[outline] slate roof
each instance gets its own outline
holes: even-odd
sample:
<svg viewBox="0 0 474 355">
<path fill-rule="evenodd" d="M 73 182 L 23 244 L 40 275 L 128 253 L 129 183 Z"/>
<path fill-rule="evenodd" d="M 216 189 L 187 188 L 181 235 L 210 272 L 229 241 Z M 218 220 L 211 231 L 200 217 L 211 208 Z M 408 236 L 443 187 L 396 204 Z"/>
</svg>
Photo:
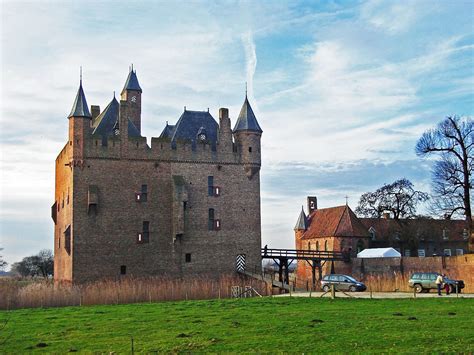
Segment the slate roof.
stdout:
<svg viewBox="0 0 474 355">
<path fill-rule="evenodd" d="M 368 237 L 369 233 L 366 227 L 361 222 L 351 209 L 347 205 L 335 207 L 315 210 L 308 218 L 308 227 L 306 231 L 303 235 L 302 239 L 311 239 L 321 237 Z"/>
<path fill-rule="evenodd" d="M 82 81 L 81 79 L 80 84 L 75 100 L 68 118 L 73 117 L 86 117 L 90 118 L 92 117 L 89 110 L 85 96 L 82 86 Z"/>
<path fill-rule="evenodd" d="M 137 78 L 136 71 L 135 71 L 132 69 L 129 73 L 123 89 L 122 92 L 126 90 L 133 90 L 137 91 L 142 92 L 142 90 L 140 86 Z"/>
<path fill-rule="evenodd" d="M 257 120 L 246 95 L 244 103 L 242 107 L 236 123 L 233 130 L 235 132 L 244 130 L 253 131 L 261 133 L 263 132 L 259 125 Z"/>
<path fill-rule="evenodd" d="M 302 207 L 301 211 L 294 229 L 297 230 L 306 230 L 307 228 L 307 218 Z"/>
<path fill-rule="evenodd" d="M 376 240 L 387 240 L 394 236 L 397 233 L 404 234 L 408 232 L 426 240 L 441 240 L 443 236 L 443 229 L 446 229 L 447 235 L 449 241 L 465 241 L 464 234 L 463 236 L 464 230 L 468 228 L 468 223 L 464 220 L 427 219 L 400 219 L 400 220 L 380 218 L 358 218 L 366 228 L 370 229 L 371 227 L 375 230 Z"/>
<path fill-rule="evenodd" d="M 218 124 L 209 112 L 205 111 L 193 111 L 185 110 L 174 127 L 172 138 L 171 136 L 172 142 L 176 142 L 178 140 L 191 140 L 195 145 L 199 129 L 204 128 L 207 135 L 207 141 L 210 142 L 213 147 L 215 147 L 217 142 L 218 128 Z M 162 133 L 166 130 L 166 126 L 165 129 Z"/>
<path fill-rule="evenodd" d="M 118 127 L 119 113 L 119 104 L 115 97 L 114 97 L 110 103 L 106 107 L 102 113 L 94 120 L 93 125 L 93 134 L 100 135 L 104 137 L 113 136 L 114 134 L 114 128 Z M 141 137 L 139 132 L 135 125 L 128 119 L 128 135 L 131 137 Z"/>
<path fill-rule="evenodd" d="M 159 137 L 160 138 L 169 138 L 171 139 L 174 133 L 175 127 L 175 125 L 170 125 L 167 123 L 165 127 L 161 133 Z"/>
</svg>

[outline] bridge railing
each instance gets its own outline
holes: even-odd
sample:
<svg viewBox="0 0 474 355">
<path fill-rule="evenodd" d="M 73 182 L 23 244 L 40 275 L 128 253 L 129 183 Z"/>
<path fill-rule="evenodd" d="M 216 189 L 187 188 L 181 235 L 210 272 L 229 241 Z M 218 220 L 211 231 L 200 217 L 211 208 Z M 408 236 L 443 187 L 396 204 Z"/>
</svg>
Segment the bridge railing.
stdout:
<svg viewBox="0 0 474 355">
<path fill-rule="evenodd" d="M 293 249 L 289 249 L 261 248 L 262 257 L 267 258 L 279 257 L 283 257 L 299 259 L 309 258 L 331 260 L 347 260 L 350 258 L 350 254 L 348 252 L 328 251 L 303 250 Z"/>
</svg>

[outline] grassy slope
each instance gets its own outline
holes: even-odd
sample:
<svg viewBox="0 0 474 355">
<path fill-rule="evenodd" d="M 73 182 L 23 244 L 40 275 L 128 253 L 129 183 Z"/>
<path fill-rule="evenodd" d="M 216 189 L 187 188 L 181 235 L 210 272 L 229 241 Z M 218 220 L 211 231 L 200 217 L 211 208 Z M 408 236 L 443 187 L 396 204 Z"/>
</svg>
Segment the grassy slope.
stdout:
<svg viewBox="0 0 474 355">
<path fill-rule="evenodd" d="M 18 310 L 9 312 L 0 312 L 0 352 L 25 352 L 36 350 L 51 352 L 83 351 L 116 352 L 130 352 L 130 335 L 134 337 L 135 351 L 225 351 L 342 352 L 418 351 L 427 352 L 441 351 L 474 352 L 474 299 L 424 299 L 410 300 L 318 299 L 296 298 L 265 298 L 263 299 L 195 301 L 109 306 L 100 306 Z"/>
</svg>

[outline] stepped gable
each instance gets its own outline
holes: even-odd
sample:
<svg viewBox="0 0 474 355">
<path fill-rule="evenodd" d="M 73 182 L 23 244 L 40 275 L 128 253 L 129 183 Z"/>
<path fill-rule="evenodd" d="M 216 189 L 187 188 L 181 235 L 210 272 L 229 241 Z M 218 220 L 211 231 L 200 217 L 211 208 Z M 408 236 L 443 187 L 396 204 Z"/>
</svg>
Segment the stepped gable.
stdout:
<svg viewBox="0 0 474 355">
<path fill-rule="evenodd" d="M 82 81 L 81 79 L 80 84 L 75 100 L 68 118 L 73 117 L 85 117 L 90 118 L 92 117 L 89 110 L 85 96 L 82 86 Z"/>
<path fill-rule="evenodd" d="M 205 129 L 207 136 L 207 141 L 214 147 L 216 146 L 218 137 L 218 124 L 208 111 L 193 111 L 185 110 L 174 127 L 173 134 L 171 138 L 172 142 L 175 142 L 181 140 L 191 140 L 195 145 L 197 138 L 198 132 L 203 129 Z"/>
<path fill-rule="evenodd" d="M 233 132 L 242 131 L 252 131 L 256 132 L 261 133 L 263 132 L 259 125 L 255 115 L 253 111 L 246 95 L 244 103 L 242 107 L 236 123 L 234 127 Z"/>
<path fill-rule="evenodd" d="M 303 235 L 302 239 L 311 239 L 321 237 L 367 237 L 369 234 L 367 229 L 361 222 L 351 209 L 347 205 L 315 210 L 309 217 L 308 223 L 309 225 L 307 230 Z"/>
<path fill-rule="evenodd" d="M 114 97 L 101 114 L 94 120 L 93 127 L 93 135 L 100 135 L 104 137 L 113 136 L 114 134 L 114 129 L 118 127 L 119 113 L 119 104 L 115 97 Z M 134 124 L 128 119 L 128 133 L 129 137 L 141 137 L 140 133 Z"/>
</svg>

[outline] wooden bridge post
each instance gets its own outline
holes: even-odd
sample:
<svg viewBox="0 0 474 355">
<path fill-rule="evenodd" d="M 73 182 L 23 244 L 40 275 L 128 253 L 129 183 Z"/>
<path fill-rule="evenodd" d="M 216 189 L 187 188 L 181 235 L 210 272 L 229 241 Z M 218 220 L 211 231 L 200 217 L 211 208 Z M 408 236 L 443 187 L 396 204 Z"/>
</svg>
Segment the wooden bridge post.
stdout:
<svg viewBox="0 0 474 355">
<path fill-rule="evenodd" d="M 316 259 L 312 259 L 311 267 L 312 269 L 312 289 L 314 292 L 316 285 Z"/>
</svg>

